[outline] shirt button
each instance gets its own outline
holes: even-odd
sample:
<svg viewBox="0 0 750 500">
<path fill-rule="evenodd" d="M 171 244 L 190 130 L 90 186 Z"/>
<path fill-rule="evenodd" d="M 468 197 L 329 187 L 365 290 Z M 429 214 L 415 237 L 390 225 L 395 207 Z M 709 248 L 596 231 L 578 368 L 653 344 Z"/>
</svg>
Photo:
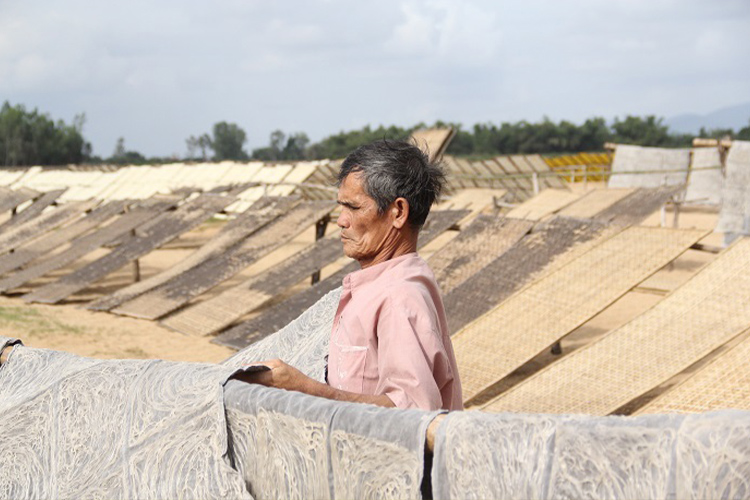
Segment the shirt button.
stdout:
<svg viewBox="0 0 750 500">
<path fill-rule="evenodd" d="M 342 377 L 346 377 L 347 376 L 347 372 L 346 371 L 342 371 L 341 374 Z"/>
</svg>

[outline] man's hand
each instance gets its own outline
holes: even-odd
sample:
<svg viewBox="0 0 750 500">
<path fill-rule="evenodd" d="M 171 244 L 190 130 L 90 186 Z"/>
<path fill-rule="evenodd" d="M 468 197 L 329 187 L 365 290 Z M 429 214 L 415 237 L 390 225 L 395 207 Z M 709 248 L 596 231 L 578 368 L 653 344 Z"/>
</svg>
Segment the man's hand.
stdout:
<svg viewBox="0 0 750 500">
<path fill-rule="evenodd" d="M 244 366 L 257 365 L 267 365 L 271 370 L 236 374 L 233 378 L 249 383 L 254 383 L 276 388 L 300 392 L 333 400 L 364 403 L 387 407 L 394 407 L 392 400 L 386 395 L 371 395 L 359 394 L 332 388 L 328 385 L 317 381 L 305 375 L 298 370 L 279 359 L 275 359 L 256 363 L 251 363 Z"/>
<path fill-rule="evenodd" d="M 271 370 L 247 373 L 240 373 L 234 377 L 238 379 L 250 383 L 255 383 L 266 386 L 295 391 L 305 392 L 305 386 L 309 385 L 310 381 L 314 381 L 296 369 L 279 359 L 274 359 L 257 363 L 253 363 L 250 365 L 263 365 L 268 366 Z"/>
</svg>

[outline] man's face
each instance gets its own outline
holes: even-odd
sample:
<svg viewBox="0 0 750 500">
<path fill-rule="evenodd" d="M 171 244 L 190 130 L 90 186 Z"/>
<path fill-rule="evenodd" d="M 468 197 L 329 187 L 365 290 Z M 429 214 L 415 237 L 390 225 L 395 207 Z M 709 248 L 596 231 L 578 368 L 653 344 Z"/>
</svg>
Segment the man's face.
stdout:
<svg viewBox="0 0 750 500">
<path fill-rule="evenodd" d="M 361 171 L 348 174 L 341 183 L 338 192 L 338 203 L 341 207 L 341 212 L 337 220 L 337 224 L 341 229 L 341 238 L 345 255 L 359 261 L 363 268 L 368 265 L 387 249 L 389 244 L 397 235 L 387 212 L 379 215 L 376 201 L 365 193 Z"/>
</svg>

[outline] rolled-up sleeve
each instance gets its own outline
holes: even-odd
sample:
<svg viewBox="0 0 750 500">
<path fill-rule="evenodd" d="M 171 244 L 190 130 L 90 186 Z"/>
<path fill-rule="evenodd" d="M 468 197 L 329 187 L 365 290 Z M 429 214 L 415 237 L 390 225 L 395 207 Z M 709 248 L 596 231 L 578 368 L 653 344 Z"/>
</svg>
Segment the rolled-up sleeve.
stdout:
<svg viewBox="0 0 750 500">
<path fill-rule="evenodd" d="M 436 383 L 436 374 L 440 374 L 439 379 L 452 378 L 449 362 L 438 331 L 436 312 L 422 299 L 421 295 L 403 294 L 396 290 L 390 293 L 380 309 L 377 324 L 377 352 L 379 378 L 375 394 L 386 394 L 398 408 L 415 408 L 434 410 L 442 407 L 441 387 Z"/>
</svg>

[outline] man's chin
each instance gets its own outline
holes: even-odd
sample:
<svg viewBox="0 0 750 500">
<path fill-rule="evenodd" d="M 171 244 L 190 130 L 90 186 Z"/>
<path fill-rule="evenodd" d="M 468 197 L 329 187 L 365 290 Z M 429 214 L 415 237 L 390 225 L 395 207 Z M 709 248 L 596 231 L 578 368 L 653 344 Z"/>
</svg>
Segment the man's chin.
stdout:
<svg viewBox="0 0 750 500">
<path fill-rule="evenodd" d="M 346 257 L 356 260 L 359 260 L 360 254 L 355 249 L 351 248 L 351 246 L 348 241 L 344 240 L 343 243 L 343 252 Z"/>
</svg>

